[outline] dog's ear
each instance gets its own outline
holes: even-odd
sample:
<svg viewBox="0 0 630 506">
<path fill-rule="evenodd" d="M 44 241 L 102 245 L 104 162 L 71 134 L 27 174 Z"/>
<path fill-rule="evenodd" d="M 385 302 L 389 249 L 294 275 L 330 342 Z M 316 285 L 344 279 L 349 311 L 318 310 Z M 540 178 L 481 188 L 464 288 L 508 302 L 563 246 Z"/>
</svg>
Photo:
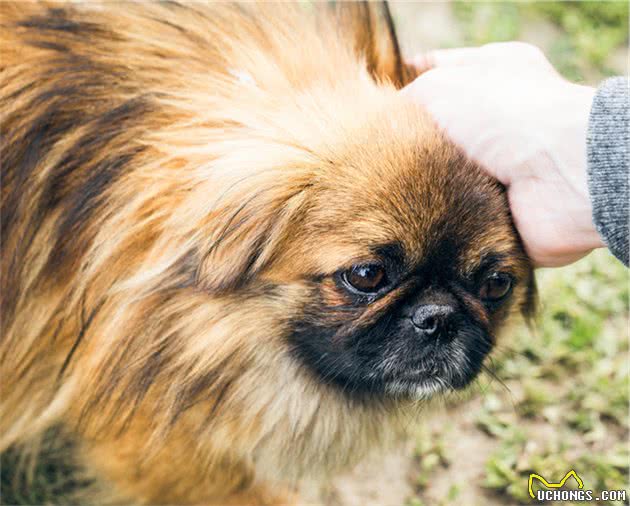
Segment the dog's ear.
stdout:
<svg viewBox="0 0 630 506">
<path fill-rule="evenodd" d="M 521 306 L 521 313 L 529 326 L 532 327 L 535 322 L 538 306 L 538 292 L 534 272 L 530 270 L 530 275 L 526 287 L 525 298 Z"/>
<path fill-rule="evenodd" d="M 401 53 L 394 24 L 387 1 L 341 1 L 333 2 L 331 6 L 334 10 L 338 24 L 343 31 L 354 38 L 355 49 L 365 60 L 370 73 L 377 81 L 389 80 L 399 89 L 413 80 L 419 74 L 413 67 L 404 63 Z"/>
<path fill-rule="evenodd" d="M 204 289 L 214 292 L 221 292 L 236 289 L 244 285 L 273 260 L 276 253 L 282 249 L 284 242 L 291 239 L 291 234 L 303 213 L 307 190 L 303 187 L 271 187 L 257 189 L 241 199 L 233 199 L 234 204 L 226 206 L 219 211 L 220 217 L 215 216 L 214 223 L 221 223 L 213 233 L 201 264 L 198 279 Z"/>
</svg>

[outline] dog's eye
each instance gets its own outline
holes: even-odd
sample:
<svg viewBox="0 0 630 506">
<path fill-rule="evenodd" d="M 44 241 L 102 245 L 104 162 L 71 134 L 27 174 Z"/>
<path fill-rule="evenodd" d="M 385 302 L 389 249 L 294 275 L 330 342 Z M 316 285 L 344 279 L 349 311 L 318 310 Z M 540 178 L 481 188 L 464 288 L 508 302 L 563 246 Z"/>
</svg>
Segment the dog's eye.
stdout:
<svg viewBox="0 0 630 506">
<path fill-rule="evenodd" d="M 482 300 L 490 302 L 496 302 L 508 295 L 511 290 L 513 282 L 511 276 L 505 273 L 495 272 L 486 279 L 481 288 L 479 295 Z"/>
<path fill-rule="evenodd" d="M 374 293 L 387 284 L 387 277 L 386 272 L 383 266 L 379 264 L 363 264 L 356 265 L 344 272 L 342 275 L 344 282 L 356 291 L 364 293 Z"/>
</svg>

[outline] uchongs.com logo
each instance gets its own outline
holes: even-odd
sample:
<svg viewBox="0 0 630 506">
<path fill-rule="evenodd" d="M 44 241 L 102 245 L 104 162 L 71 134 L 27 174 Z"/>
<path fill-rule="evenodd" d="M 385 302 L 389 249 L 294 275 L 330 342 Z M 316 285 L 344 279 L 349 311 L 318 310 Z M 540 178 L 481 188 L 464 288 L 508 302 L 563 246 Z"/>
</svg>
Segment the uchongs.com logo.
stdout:
<svg viewBox="0 0 630 506">
<path fill-rule="evenodd" d="M 529 495 L 534 499 L 538 501 L 582 501 L 586 502 L 591 501 L 626 501 L 626 490 L 603 490 L 599 494 L 595 494 L 592 490 L 584 488 L 584 482 L 574 470 L 569 470 L 559 482 L 549 482 L 543 476 L 533 473 L 529 475 L 528 487 Z M 562 489 L 570 478 L 573 478 L 577 484 L 577 489 Z M 542 485 L 534 492 L 534 481 L 537 480 Z"/>
</svg>

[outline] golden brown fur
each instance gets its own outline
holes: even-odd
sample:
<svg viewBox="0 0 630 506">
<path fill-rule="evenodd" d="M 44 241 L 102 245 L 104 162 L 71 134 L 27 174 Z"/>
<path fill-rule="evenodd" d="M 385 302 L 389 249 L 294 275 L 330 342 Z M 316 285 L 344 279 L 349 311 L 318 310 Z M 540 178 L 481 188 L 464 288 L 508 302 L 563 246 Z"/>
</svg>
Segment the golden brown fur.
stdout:
<svg viewBox="0 0 630 506">
<path fill-rule="evenodd" d="M 349 5 L 335 11 L 323 5 L 166 4 L 1 4 L 0 122 L 2 126 L 2 301 L 0 448 L 27 442 L 57 423 L 78 436 L 82 461 L 111 491 L 107 500 L 173 504 L 282 504 L 296 500 L 288 489 L 300 476 L 340 468 L 389 435 L 388 429 L 414 403 L 355 400 L 319 381 L 292 356 L 284 338 L 291 324 L 313 298 L 316 280 L 328 307 L 344 303 L 327 275 L 363 253 L 369 241 L 396 235 L 419 258 L 426 253 L 430 228 L 470 188 L 491 195 L 488 214 L 493 226 L 476 237 L 468 251 L 471 266 L 485 250 L 501 251 L 521 278 L 528 281 L 529 269 L 514 233 L 501 189 L 469 164 L 436 132 L 422 112 L 406 103 L 395 91 L 413 75 L 402 63 L 386 12 L 377 6 Z M 446 188 L 459 177 L 454 195 L 434 193 L 429 206 L 422 197 L 428 184 Z M 515 309 L 525 302 L 527 287 L 519 284 Z M 357 318 L 357 325 L 374 317 L 379 304 Z M 508 309 L 485 319 L 503 320 Z"/>
</svg>

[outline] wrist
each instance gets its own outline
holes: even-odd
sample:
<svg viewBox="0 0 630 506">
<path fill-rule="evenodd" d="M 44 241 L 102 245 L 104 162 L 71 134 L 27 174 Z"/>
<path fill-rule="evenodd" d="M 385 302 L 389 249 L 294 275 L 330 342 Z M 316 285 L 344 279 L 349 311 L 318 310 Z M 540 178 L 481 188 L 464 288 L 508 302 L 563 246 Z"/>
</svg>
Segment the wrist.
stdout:
<svg viewBox="0 0 630 506">
<path fill-rule="evenodd" d="M 570 84 L 573 89 L 573 108 L 574 112 L 572 116 L 573 124 L 569 131 L 570 136 L 566 140 L 566 148 L 573 153 L 567 176 L 567 182 L 573 186 L 575 192 L 583 202 L 582 212 L 577 214 L 575 218 L 578 226 L 576 232 L 579 233 L 587 252 L 605 246 L 594 222 L 592 201 L 588 183 L 588 165 L 587 142 L 590 112 L 596 90 L 592 87 Z M 572 144 L 574 149 L 569 149 Z"/>
<path fill-rule="evenodd" d="M 571 243 L 576 253 L 582 256 L 595 249 L 606 246 L 596 228 L 593 217 L 593 208 L 588 184 L 587 155 L 587 140 L 590 112 L 595 92 L 595 88 L 565 82 L 565 90 L 563 94 L 562 106 L 556 111 L 557 130 L 558 134 L 555 139 L 555 145 L 552 150 L 556 158 L 554 162 L 559 178 L 559 183 L 565 185 L 566 190 L 565 201 L 568 205 L 566 210 L 568 225 L 574 237 Z"/>
<path fill-rule="evenodd" d="M 596 228 L 593 218 L 593 208 L 588 186 L 587 159 L 587 137 L 590 110 L 595 89 L 558 80 L 548 88 L 549 94 L 546 104 L 530 116 L 536 123 L 535 131 L 527 136 L 532 144 L 531 153 L 537 153 L 518 175 L 526 181 L 511 181 L 520 183 L 518 190 L 526 195 L 521 199 L 530 199 L 529 218 L 521 217 L 521 223 L 526 220 L 529 224 L 525 243 L 531 257 L 538 266 L 559 266 L 568 264 L 605 245 Z"/>
</svg>

